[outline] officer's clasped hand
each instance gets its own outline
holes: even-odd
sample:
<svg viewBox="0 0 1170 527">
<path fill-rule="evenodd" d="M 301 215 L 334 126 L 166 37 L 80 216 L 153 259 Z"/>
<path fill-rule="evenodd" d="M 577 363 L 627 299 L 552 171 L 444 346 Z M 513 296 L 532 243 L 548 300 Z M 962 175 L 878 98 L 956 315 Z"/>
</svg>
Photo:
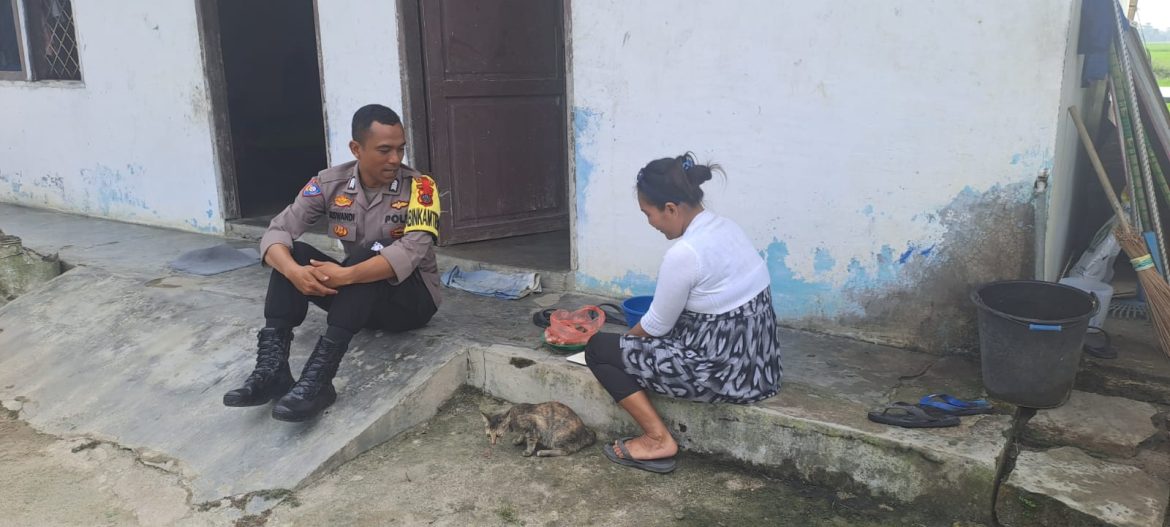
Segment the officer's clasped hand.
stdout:
<svg viewBox="0 0 1170 527">
<path fill-rule="evenodd" d="M 325 296 L 337 294 L 337 291 L 326 286 L 323 280 L 317 276 L 318 272 L 311 266 L 297 266 L 293 270 L 287 277 L 300 292 L 306 295 L 315 296 Z"/>
</svg>

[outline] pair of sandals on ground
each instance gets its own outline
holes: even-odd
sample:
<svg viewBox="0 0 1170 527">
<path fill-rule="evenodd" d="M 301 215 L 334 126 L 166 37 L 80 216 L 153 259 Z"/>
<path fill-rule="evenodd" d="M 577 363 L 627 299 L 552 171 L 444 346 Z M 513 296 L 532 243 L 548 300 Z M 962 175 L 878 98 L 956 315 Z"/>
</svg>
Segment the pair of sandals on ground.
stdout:
<svg viewBox="0 0 1170 527">
<path fill-rule="evenodd" d="M 917 404 L 896 402 L 868 413 L 869 420 L 879 423 L 907 428 L 938 428 L 959 426 L 961 416 L 968 416 L 994 413 L 994 407 L 985 399 L 965 400 L 947 394 L 939 393 L 923 396 Z"/>
</svg>

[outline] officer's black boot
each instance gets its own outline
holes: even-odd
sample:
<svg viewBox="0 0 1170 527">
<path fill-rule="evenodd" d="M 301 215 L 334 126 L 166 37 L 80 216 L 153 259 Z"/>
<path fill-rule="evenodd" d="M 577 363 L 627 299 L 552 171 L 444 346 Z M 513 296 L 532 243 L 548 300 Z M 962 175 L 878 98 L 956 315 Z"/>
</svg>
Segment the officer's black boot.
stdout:
<svg viewBox="0 0 1170 527">
<path fill-rule="evenodd" d="M 245 407 L 261 405 L 284 395 L 290 390 L 294 383 L 288 362 L 290 348 L 293 337 L 292 329 L 263 328 L 258 334 L 258 348 L 255 368 L 242 387 L 225 393 L 223 397 L 223 404 L 230 407 Z"/>
<path fill-rule="evenodd" d="M 310 419 L 335 402 L 337 395 L 332 382 L 347 345 L 341 344 L 322 336 L 304 367 L 301 376 L 289 392 L 280 399 L 273 408 L 271 417 L 283 421 L 298 422 Z"/>
</svg>

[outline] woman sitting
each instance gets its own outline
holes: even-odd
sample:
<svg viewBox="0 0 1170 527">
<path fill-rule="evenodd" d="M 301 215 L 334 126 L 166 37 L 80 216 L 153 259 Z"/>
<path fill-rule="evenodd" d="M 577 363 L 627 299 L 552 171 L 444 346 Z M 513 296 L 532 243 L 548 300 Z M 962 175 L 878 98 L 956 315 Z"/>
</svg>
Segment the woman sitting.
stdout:
<svg viewBox="0 0 1170 527">
<path fill-rule="evenodd" d="M 638 324 L 625 335 L 599 333 L 590 340 L 586 349 L 586 363 L 609 394 L 634 419 L 644 432 L 641 437 L 620 439 L 602 449 L 613 462 L 664 474 L 673 470 L 678 446 L 648 398 L 646 389 L 671 397 L 710 403 L 723 402 L 745 404 L 762 400 L 778 393 L 782 372 L 767 266 L 740 227 L 733 222 L 704 209 L 701 184 L 711 179 L 713 170 L 723 173 L 717 165 L 697 165 L 690 153 L 678 157 L 658 159 L 645 166 L 637 175 L 638 202 L 650 225 L 676 243 L 664 254 L 652 304 Z"/>
</svg>

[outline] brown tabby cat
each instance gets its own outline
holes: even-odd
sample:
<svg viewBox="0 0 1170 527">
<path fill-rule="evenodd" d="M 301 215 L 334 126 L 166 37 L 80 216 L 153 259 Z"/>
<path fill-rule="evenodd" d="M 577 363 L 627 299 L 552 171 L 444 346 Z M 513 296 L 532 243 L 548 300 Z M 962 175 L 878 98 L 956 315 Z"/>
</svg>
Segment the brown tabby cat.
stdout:
<svg viewBox="0 0 1170 527">
<path fill-rule="evenodd" d="M 534 454 L 540 457 L 569 455 L 595 442 L 595 435 L 571 408 L 561 403 L 553 401 L 536 404 L 517 403 L 502 413 L 490 414 L 481 411 L 485 422 L 485 431 L 492 445 L 496 444 L 499 438 L 510 432 L 520 433 L 513 441 L 513 446 L 527 442 L 527 447 L 523 454 L 526 458 Z"/>
</svg>

